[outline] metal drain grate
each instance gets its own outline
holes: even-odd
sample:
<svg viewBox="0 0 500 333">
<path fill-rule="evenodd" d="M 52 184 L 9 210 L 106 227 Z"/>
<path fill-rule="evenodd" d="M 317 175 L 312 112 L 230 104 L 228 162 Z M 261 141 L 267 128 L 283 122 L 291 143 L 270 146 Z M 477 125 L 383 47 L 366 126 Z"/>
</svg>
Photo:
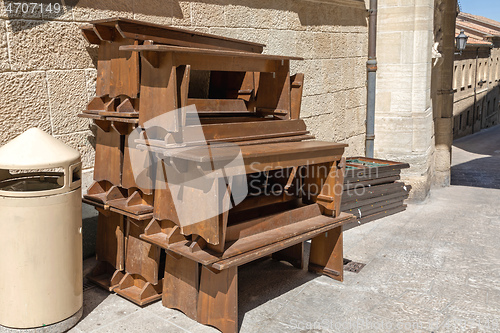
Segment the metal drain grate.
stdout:
<svg viewBox="0 0 500 333">
<path fill-rule="evenodd" d="M 94 288 L 96 287 L 95 285 L 88 281 L 85 281 L 83 284 L 83 290 L 84 292 Z"/>
<path fill-rule="evenodd" d="M 352 261 L 353 260 L 345 259 L 345 257 L 343 261 L 344 267 L 344 271 L 347 271 L 355 273 L 359 273 L 362 268 L 366 266 L 366 264 Z"/>
</svg>

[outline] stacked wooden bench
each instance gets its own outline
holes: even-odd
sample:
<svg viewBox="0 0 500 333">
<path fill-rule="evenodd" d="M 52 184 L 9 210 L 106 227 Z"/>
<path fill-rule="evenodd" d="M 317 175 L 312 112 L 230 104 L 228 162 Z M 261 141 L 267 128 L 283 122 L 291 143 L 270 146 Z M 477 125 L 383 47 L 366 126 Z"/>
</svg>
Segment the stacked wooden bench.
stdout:
<svg viewBox="0 0 500 333">
<path fill-rule="evenodd" d="M 352 214 L 357 218 L 357 222 L 345 227 L 348 228 L 366 223 L 394 214 L 404 211 L 407 208 L 404 202 L 408 197 L 411 187 L 400 180 L 401 178 L 401 170 L 409 168 L 409 164 L 385 160 L 362 157 L 353 157 L 346 160 L 346 171 L 344 181 L 344 191 L 342 197 L 342 211 Z"/>
<path fill-rule="evenodd" d="M 90 279 L 142 306 L 161 298 L 165 306 L 178 309 L 199 322 L 216 327 L 224 332 L 237 332 L 237 282 L 238 266 L 268 256 L 289 261 L 298 267 L 306 265 L 310 270 L 343 281 L 342 229 L 344 225 L 354 222 L 354 216 L 340 212 L 346 162 L 342 157 L 346 144 L 314 141 L 300 116 L 303 81 L 303 74 L 290 75 L 290 61 L 298 58 L 262 54 L 263 45 L 123 19 L 95 21 L 82 29 L 89 42 L 99 45 L 97 96 L 80 116 L 93 119 L 98 128 L 94 182 L 83 200 L 99 209 L 97 257 L 100 262 Z M 311 240 L 310 262 L 304 263 L 304 241 Z M 201 218 L 206 210 L 216 212 Z M 244 195 L 237 191 L 245 187 Z"/>
</svg>

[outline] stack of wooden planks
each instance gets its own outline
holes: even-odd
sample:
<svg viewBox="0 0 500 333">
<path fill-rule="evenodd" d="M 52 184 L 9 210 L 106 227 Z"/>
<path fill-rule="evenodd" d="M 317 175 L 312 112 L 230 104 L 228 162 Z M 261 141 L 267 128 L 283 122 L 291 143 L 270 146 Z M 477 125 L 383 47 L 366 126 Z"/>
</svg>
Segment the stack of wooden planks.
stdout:
<svg viewBox="0 0 500 333">
<path fill-rule="evenodd" d="M 409 164 L 385 160 L 362 157 L 346 158 L 346 171 L 344 181 L 344 191 L 342 197 L 342 202 L 341 211 L 351 213 L 357 218 L 357 222 L 344 228 L 353 227 L 379 219 L 383 217 L 398 213 L 406 209 L 404 202 L 408 197 L 411 187 L 400 181 L 400 174 L 402 169 L 409 168 Z"/>
</svg>

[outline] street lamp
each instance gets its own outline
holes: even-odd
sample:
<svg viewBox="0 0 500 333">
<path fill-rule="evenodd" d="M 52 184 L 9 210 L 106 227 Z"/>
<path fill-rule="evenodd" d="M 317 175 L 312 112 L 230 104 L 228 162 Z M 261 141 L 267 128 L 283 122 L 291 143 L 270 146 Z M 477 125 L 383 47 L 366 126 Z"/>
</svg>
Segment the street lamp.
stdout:
<svg viewBox="0 0 500 333">
<path fill-rule="evenodd" d="M 462 53 L 465 49 L 467 44 L 468 37 L 465 33 L 463 29 L 462 29 L 459 34 L 455 39 L 456 39 L 456 48 L 458 49 L 459 53 L 454 53 L 462 55 Z"/>
</svg>

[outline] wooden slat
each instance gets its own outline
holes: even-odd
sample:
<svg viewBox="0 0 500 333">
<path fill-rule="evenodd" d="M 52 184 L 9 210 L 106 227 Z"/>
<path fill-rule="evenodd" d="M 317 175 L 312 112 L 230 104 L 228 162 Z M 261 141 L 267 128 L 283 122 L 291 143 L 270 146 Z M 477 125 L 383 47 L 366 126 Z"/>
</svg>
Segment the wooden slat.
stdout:
<svg viewBox="0 0 500 333">
<path fill-rule="evenodd" d="M 270 244 L 264 247 L 254 249 L 237 256 L 217 261 L 218 262 L 209 263 L 209 266 L 219 270 L 227 269 L 228 267 L 239 266 L 266 256 L 291 246 L 295 245 L 331 230 L 350 223 L 355 222 L 355 220 L 353 216 L 349 214 L 342 214 L 338 219 L 337 217 L 335 222 L 318 228 L 278 242 Z M 313 219 L 315 220 L 324 219 L 333 219 L 325 216 L 321 216 Z"/>
<path fill-rule="evenodd" d="M 390 210 L 404 205 L 404 201 L 407 197 L 402 197 L 402 198 L 382 201 L 376 204 L 362 205 L 364 206 L 353 208 L 355 209 L 346 210 L 345 212 L 352 214 L 356 217 L 359 218 L 381 212 L 382 211 Z"/>
<path fill-rule="evenodd" d="M 279 121 L 273 121 L 254 121 L 238 123 L 220 123 L 206 124 L 199 126 L 187 126 L 183 128 L 184 141 L 183 144 L 187 146 L 200 145 L 206 145 L 207 142 L 212 143 L 220 141 L 225 142 L 235 142 L 291 136 L 301 135 L 305 135 L 309 133 L 306 129 L 304 120 Z M 148 140 L 137 140 L 137 144 L 145 144 L 157 147 L 166 147 L 166 140 L 156 140 L 153 138 L 148 138 Z M 200 132 L 203 132 L 204 141 L 193 141 L 193 138 L 198 139 Z"/>
<path fill-rule="evenodd" d="M 403 211 L 406 210 L 406 205 L 404 205 L 399 207 L 384 211 L 364 217 L 358 220 L 354 220 L 344 226 L 344 230 L 348 230 L 361 225 L 389 216 Z"/>
<path fill-rule="evenodd" d="M 341 159 L 344 148 L 337 148 L 325 153 L 325 151 L 315 151 L 307 152 L 307 157 L 304 152 L 295 152 L 289 153 L 281 152 L 282 158 L 278 159 L 272 155 L 268 155 L 261 158 L 257 156 L 243 157 L 247 174 L 257 172 L 275 170 L 285 168 L 297 167 L 309 164 L 316 164 L 325 163 Z M 198 151 L 194 149 L 185 151 L 176 150 L 175 153 L 171 151 L 167 153 L 166 157 L 181 161 L 188 161 L 198 163 L 200 167 L 205 170 L 209 170 L 212 162 L 217 161 L 217 163 L 225 163 L 235 158 L 235 154 L 229 155 L 227 151 L 215 156 L 213 154 L 210 156 L 204 151 Z M 266 143 L 266 146 L 278 144 L 297 144 L 306 142 L 296 142 L 292 140 L 290 142 Z M 161 154 L 165 154 L 166 149 L 154 148 L 154 147 L 149 150 Z M 240 145 L 241 149 L 256 147 L 260 145 Z M 139 146 L 140 149 L 148 149 L 147 146 Z M 225 144 L 220 146 L 226 147 Z M 235 148 L 233 145 L 233 153 Z"/>
<path fill-rule="evenodd" d="M 346 177 L 356 177 L 361 174 L 377 172 L 380 173 L 392 171 L 396 171 L 411 167 L 406 163 L 396 162 L 394 161 L 377 159 L 364 157 L 347 157 L 348 165 L 353 165 L 348 161 L 354 160 L 358 160 L 380 164 L 386 164 L 388 165 L 373 167 L 363 165 L 359 166 L 355 166 L 355 169 L 350 169 L 346 170 Z"/>
<path fill-rule="evenodd" d="M 264 195 L 252 196 L 248 196 L 241 202 L 237 206 L 232 208 L 229 214 L 230 223 L 232 220 L 232 216 L 236 214 L 247 214 L 249 210 L 256 209 L 267 206 L 271 205 L 275 206 L 279 204 L 293 200 L 294 200 L 298 197 L 293 196 L 289 196 L 285 194 L 277 195 Z M 248 184 L 251 186 L 253 184 Z"/>
<path fill-rule="evenodd" d="M 382 172 L 377 170 L 374 168 L 369 168 L 368 170 L 359 173 L 353 177 L 345 177 L 344 180 L 346 184 L 349 183 L 356 183 L 372 179 L 391 177 L 398 176 L 400 175 L 400 170 L 394 170 Z"/>
<path fill-rule="evenodd" d="M 121 137 L 116 131 L 105 132 L 98 128 L 96 138 L 95 160 L 94 175 L 94 181 L 100 181 L 105 180 L 110 182 L 114 185 L 121 185 L 122 164 Z"/>
<path fill-rule="evenodd" d="M 160 253 L 160 249 L 157 247 L 140 239 L 140 235 L 142 234 L 149 221 L 137 221 L 127 217 L 127 239 L 125 263 L 125 271 L 130 274 L 137 274 L 144 278 L 148 282 L 154 284 L 158 283 Z"/>
<path fill-rule="evenodd" d="M 187 101 L 187 105 L 195 105 L 197 110 L 198 111 L 215 112 L 226 111 L 230 112 L 235 111 L 248 111 L 246 106 L 245 101 L 238 99 L 201 99 L 189 98 Z"/>
<path fill-rule="evenodd" d="M 111 117 L 105 117 L 106 122 L 107 121 L 114 122 L 120 122 L 134 124 L 138 124 L 139 120 L 136 118 L 129 118 Z"/>
<path fill-rule="evenodd" d="M 279 68 L 281 64 L 281 60 L 277 59 L 267 59 L 263 57 L 258 58 L 252 57 L 242 59 L 241 57 L 234 55 L 232 56 L 216 54 L 203 54 L 184 52 L 178 52 L 174 54 L 173 53 L 174 63 L 177 66 L 189 64 L 191 65 L 192 70 L 209 71 L 247 72 L 260 72 L 269 73 L 276 72 Z"/>
<path fill-rule="evenodd" d="M 84 37 L 90 44 L 99 45 L 100 45 L 101 41 L 101 40 L 98 35 L 94 32 L 93 27 L 92 25 L 85 25 L 81 27 L 82 33 Z"/>
<path fill-rule="evenodd" d="M 333 191 L 330 195 L 334 195 L 334 204 L 335 216 L 339 215 L 341 211 L 342 193 L 343 188 L 344 184 L 344 178 L 346 163 L 345 157 L 342 157 L 342 159 L 336 163 L 335 178 L 335 183 Z"/>
<path fill-rule="evenodd" d="M 215 143 L 219 141 L 226 142 L 238 142 L 252 140 L 273 138 L 300 135 L 305 135 L 309 133 L 306 129 L 305 125 L 301 119 L 297 122 L 273 121 L 258 122 L 230 123 L 212 124 L 202 125 L 202 129 L 206 142 Z M 199 128 L 194 126 L 190 127 L 186 127 L 184 132 L 186 138 L 193 137 L 195 133 L 199 133 Z"/>
<path fill-rule="evenodd" d="M 146 281 L 142 276 L 126 273 L 120 282 L 118 287 L 113 290 L 119 295 L 140 306 L 146 305 L 161 299 L 162 291 L 162 280 L 159 281 L 158 284 L 154 285 Z"/>
<path fill-rule="evenodd" d="M 135 138 L 136 132 L 129 132 L 124 139 L 124 150 L 122 183 L 123 187 L 128 189 L 137 188 L 146 194 L 152 194 L 154 187 L 153 178 L 155 167 L 154 162 L 154 158 L 150 152 L 138 149 L 133 142 L 131 147 L 130 144 L 131 136 L 132 134 Z M 142 167 L 142 170 L 138 169 Z"/>
<path fill-rule="evenodd" d="M 344 184 L 344 189 L 348 190 L 349 189 L 354 189 L 362 187 L 367 187 L 382 184 L 388 183 L 392 183 L 398 180 L 400 180 L 400 176 L 398 174 L 397 176 L 393 176 L 381 178 L 371 179 L 354 183 L 350 183 Z"/>
<path fill-rule="evenodd" d="M 185 107 L 189 105 L 188 101 L 191 72 L 191 65 L 186 65 L 184 66 L 178 66 L 176 70 L 177 70 L 176 77 L 177 75 L 177 83 L 178 103 L 178 107 Z"/>
<path fill-rule="evenodd" d="M 376 196 L 371 198 L 365 199 L 360 199 L 355 201 L 351 201 L 347 203 L 342 203 L 341 207 L 342 211 L 346 211 L 367 205 L 375 204 L 389 200 L 396 199 L 405 199 L 408 197 L 408 193 L 402 189 L 396 192 L 392 192 Z"/>
<path fill-rule="evenodd" d="M 93 24 L 93 29 L 95 33 L 101 40 L 101 41 L 112 42 L 117 34 L 115 27 L 105 26 L 98 24 Z"/>
<path fill-rule="evenodd" d="M 123 18 L 113 18 L 94 21 L 90 23 L 116 27 L 120 33 L 124 37 L 141 40 L 151 40 L 158 43 L 170 44 L 174 45 L 200 47 L 219 49 L 237 50 L 249 52 L 254 52 L 261 53 L 265 45 L 257 43 L 225 37 L 183 29 Z"/>
<path fill-rule="evenodd" d="M 289 60 L 284 60 L 274 73 L 261 73 L 260 77 L 259 86 L 256 96 L 256 108 L 259 109 L 284 110 L 287 114 L 274 114 L 281 119 L 290 119 L 291 102 L 290 97 L 290 88 Z"/>
<path fill-rule="evenodd" d="M 321 215 L 321 211 L 318 205 L 314 204 L 306 206 L 263 217 L 254 219 L 229 226 L 227 231 L 226 240 L 227 242 L 236 241 L 241 238 L 255 235 L 259 233 L 276 229 L 304 220 L 312 218 Z"/>
<path fill-rule="evenodd" d="M 311 240 L 311 245 L 309 263 L 309 270 L 324 274 L 332 278 L 342 282 L 343 280 L 343 226 L 338 227 L 318 235 Z"/>
<path fill-rule="evenodd" d="M 110 207 L 115 209 L 123 214 L 128 213 L 128 215 L 134 218 L 136 216 L 143 216 L 153 213 L 153 194 L 148 195 L 136 188 L 128 189 L 128 196 L 124 198 L 113 200 L 108 201 L 107 203 Z M 143 218 L 139 218 L 138 220 L 143 220 Z"/>
<path fill-rule="evenodd" d="M 96 256 L 98 260 L 106 262 L 112 265 L 115 269 L 122 270 L 124 269 L 124 243 L 125 245 L 124 224 L 123 217 L 118 214 L 110 212 L 106 212 L 102 210 L 99 210 L 96 241 Z"/>
<path fill-rule="evenodd" d="M 226 50 L 219 50 L 202 48 L 173 46 L 169 45 L 139 45 L 137 46 L 123 46 L 119 48 L 124 51 L 130 51 L 143 52 L 147 51 L 152 52 L 166 52 L 197 55 L 204 56 L 234 57 L 238 58 L 238 61 L 243 61 L 251 59 L 276 60 L 304 60 L 303 58 L 295 57 L 254 53 L 242 52 Z"/>
<path fill-rule="evenodd" d="M 182 235 L 200 235 L 208 244 L 217 245 L 223 241 L 223 231 L 224 227 L 223 218 L 224 210 L 220 211 L 222 207 L 217 207 L 226 195 L 226 184 L 224 180 L 216 178 L 212 179 L 208 178 L 204 183 L 204 187 L 200 188 L 196 186 L 190 186 L 189 183 L 182 185 L 183 187 L 179 194 L 175 199 L 177 203 L 196 203 L 196 209 L 191 209 L 188 206 L 182 213 L 182 220 L 179 219 Z M 213 212 L 212 216 L 200 214 L 200 212 Z M 209 181 L 213 182 L 207 187 Z M 229 205 L 225 208 L 229 210 Z M 202 218 L 206 219 L 200 220 Z"/>
<path fill-rule="evenodd" d="M 230 333 L 236 333 L 238 330 L 238 284 L 237 267 L 233 267 L 219 272 L 215 272 L 206 267 L 202 267 L 201 273 L 198 303 L 198 310 L 197 314 L 198 320 L 201 324 L 209 325 L 218 328 L 221 332 Z"/>
<path fill-rule="evenodd" d="M 335 214 L 335 216 L 339 216 L 341 209 L 341 202 L 344 182 L 344 178 L 345 158 L 341 160 L 328 165 L 328 174 L 324 176 L 324 179 L 319 179 L 319 181 L 316 185 L 322 185 L 321 191 L 315 200 L 324 208 L 323 213 L 327 215 Z"/>
<path fill-rule="evenodd" d="M 200 124 L 208 124 L 230 122 L 240 122 L 260 121 L 265 119 L 257 118 L 256 112 L 245 110 L 243 111 L 200 111 L 197 113 L 200 118 Z M 188 117 L 191 116 L 188 112 Z"/>
<path fill-rule="evenodd" d="M 144 220 L 150 221 L 153 217 L 153 213 L 142 214 L 140 215 L 134 214 L 127 211 L 122 210 L 115 207 L 109 207 L 109 210 L 113 212 L 117 213 L 126 217 L 129 217 L 135 220 L 143 221 Z"/>
<path fill-rule="evenodd" d="M 381 195 L 386 195 L 394 193 L 399 193 L 404 190 L 405 183 L 399 182 L 392 182 L 394 183 L 382 184 L 371 187 L 366 187 L 358 189 L 350 190 L 344 190 L 342 201 L 344 205 L 345 204 L 358 200 L 362 200 L 380 196 Z"/>
<path fill-rule="evenodd" d="M 302 98 L 304 83 L 304 74 L 299 73 L 291 76 L 291 96 L 290 94 L 291 102 L 291 108 L 290 119 L 300 119 L 300 112 L 301 108 Z"/>
<path fill-rule="evenodd" d="M 97 114 L 81 113 L 77 115 L 77 117 L 82 118 L 86 118 L 96 120 L 103 120 L 107 119 L 103 116 Z"/>
<path fill-rule="evenodd" d="M 143 54 L 142 60 L 141 93 L 139 108 L 139 123 L 141 127 L 146 128 L 145 123 L 150 120 L 177 109 L 178 105 L 176 69 L 173 64 L 171 55 L 165 54 L 159 60 L 157 69 L 147 59 Z"/>
<path fill-rule="evenodd" d="M 200 271 L 200 267 L 199 263 L 167 251 L 167 255 L 165 269 L 165 274 L 163 287 L 162 304 L 166 307 L 180 310 L 191 319 L 197 320 L 198 302 L 198 294 Z"/>
<path fill-rule="evenodd" d="M 115 97 L 123 95 L 133 98 L 137 98 L 139 94 L 140 86 L 139 55 L 135 52 L 120 51 L 120 46 L 133 46 L 138 45 L 138 41 L 125 39 L 116 37 L 113 43 L 110 65 L 110 91 L 109 93 L 110 97 Z"/>
<path fill-rule="evenodd" d="M 178 226 L 180 226 L 180 222 L 177 213 L 171 191 L 166 180 L 167 176 L 165 165 L 161 161 L 157 161 L 156 176 L 155 193 L 154 218 L 161 221 L 163 220 L 167 220 L 171 221 Z"/>
<path fill-rule="evenodd" d="M 267 167 L 272 169 L 314 164 L 331 161 L 339 160 L 345 146 L 344 144 L 315 141 L 308 141 L 304 142 L 290 142 L 243 146 L 239 147 L 240 152 L 247 167 L 247 173 L 259 172 Z M 210 150 L 194 147 L 194 148 L 171 150 L 165 148 L 164 155 L 167 157 L 174 157 L 177 159 L 191 161 L 199 163 L 211 163 L 216 160 L 218 164 L 226 161 L 231 161 L 235 158 L 236 148 L 230 149 L 226 147 L 218 147 L 215 145 L 211 145 Z"/>
<path fill-rule="evenodd" d="M 111 57 L 114 52 L 113 49 L 116 47 L 112 43 L 102 42 L 99 47 L 98 52 L 97 68 L 96 89 L 96 96 L 102 96 L 109 95 L 110 91 L 111 69 Z"/>
<path fill-rule="evenodd" d="M 205 251 L 190 252 L 186 242 L 180 242 L 170 246 L 169 250 L 203 264 L 212 266 L 216 269 L 221 270 L 234 265 L 237 266 L 257 259 L 298 243 L 302 241 L 310 239 L 317 235 L 340 225 L 350 222 L 353 217 L 351 214 L 341 213 L 339 217 L 335 218 L 326 216 L 320 216 L 293 224 L 277 230 L 268 231 L 251 237 L 240 239 L 232 244 L 224 254 L 224 258 Z M 256 242 L 265 244 L 259 247 L 255 246 Z M 264 238 L 267 242 L 262 242 Z"/>
<path fill-rule="evenodd" d="M 111 117 L 123 119 L 124 118 L 132 118 L 137 119 L 137 118 L 139 114 L 136 112 L 127 113 L 121 112 L 121 113 L 114 111 L 116 112 L 99 112 L 98 114 L 104 117 Z"/>
<path fill-rule="evenodd" d="M 235 141 L 232 143 L 227 144 L 226 146 L 234 147 L 234 143 L 240 146 L 255 145 L 275 143 L 290 142 L 301 142 L 301 141 L 314 139 L 314 136 L 310 135 L 291 135 L 289 136 L 285 136 L 273 137 L 262 139 L 245 138 L 245 141 Z M 146 142 L 150 145 L 140 144 L 137 147 L 142 150 L 147 150 L 158 153 L 164 153 L 164 141 L 156 140 L 150 140 Z M 224 144 L 225 143 L 216 142 L 218 148 L 226 145 Z M 230 142 L 233 140 L 224 140 L 224 142 Z M 214 141 L 206 141 L 210 144 Z"/>
</svg>

